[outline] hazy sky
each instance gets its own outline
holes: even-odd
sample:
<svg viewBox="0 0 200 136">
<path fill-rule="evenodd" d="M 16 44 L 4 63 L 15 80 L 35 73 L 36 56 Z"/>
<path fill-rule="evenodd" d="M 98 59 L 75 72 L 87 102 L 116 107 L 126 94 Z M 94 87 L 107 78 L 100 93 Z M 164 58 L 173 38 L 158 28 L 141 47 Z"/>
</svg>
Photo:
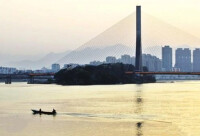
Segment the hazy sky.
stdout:
<svg viewBox="0 0 200 136">
<path fill-rule="evenodd" d="M 186 31 L 200 38 L 200 0 L 138 0 L 67 0 L 0 0 L 0 54 L 21 54 L 25 55 L 29 54 L 32 55 L 51 52 L 61 52 L 70 49 L 74 49 L 86 42 L 128 15 L 135 11 L 136 4 L 139 3 L 143 6 L 142 10 L 147 13 L 161 19 Z"/>
</svg>

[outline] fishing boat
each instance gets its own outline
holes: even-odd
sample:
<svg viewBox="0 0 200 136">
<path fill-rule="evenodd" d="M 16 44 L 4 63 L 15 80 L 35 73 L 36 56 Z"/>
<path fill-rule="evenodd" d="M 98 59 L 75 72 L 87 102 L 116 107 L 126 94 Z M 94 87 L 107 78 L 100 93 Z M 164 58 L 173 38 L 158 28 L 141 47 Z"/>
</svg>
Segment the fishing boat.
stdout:
<svg viewBox="0 0 200 136">
<path fill-rule="evenodd" d="M 40 110 L 34 110 L 32 109 L 33 114 L 41 114 L 52 115 L 56 115 L 56 113 L 57 115 L 56 110 L 51 111 L 53 112 L 48 112 Z"/>
</svg>

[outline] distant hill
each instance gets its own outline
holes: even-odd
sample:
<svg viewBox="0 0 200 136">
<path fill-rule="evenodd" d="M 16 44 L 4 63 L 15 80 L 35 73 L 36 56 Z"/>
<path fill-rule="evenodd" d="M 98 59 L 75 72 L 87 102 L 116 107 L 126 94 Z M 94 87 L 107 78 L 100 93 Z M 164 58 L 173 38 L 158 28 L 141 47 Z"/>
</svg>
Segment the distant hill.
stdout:
<svg viewBox="0 0 200 136">
<path fill-rule="evenodd" d="M 133 50 L 134 49 L 127 46 L 121 44 L 117 44 L 117 45 L 108 46 L 100 48 L 92 47 L 87 47 L 83 49 L 76 50 L 71 52 L 64 57 L 57 61 L 57 63 L 61 64 L 74 63 L 83 64 L 87 64 L 91 61 L 96 60 L 104 61 L 105 60 L 107 56 L 114 56 L 119 57 L 124 54 L 129 54 L 133 55 L 134 54 Z"/>
<path fill-rule="evenodd" d="M 10 62 L 10 64 L 8 65 L 19 68 L 34 69 L 41 69 L 43 67 L 51 67 L 51 64 L 55 63 L 58 60 L 63 57 L 71 51 L 65 51 L 67 52 L 57 53 L 50 53 L 46 55 L 40 59 L 36 60 L 37 61 L 26 60 L 20 61 Z"/>
</svg>

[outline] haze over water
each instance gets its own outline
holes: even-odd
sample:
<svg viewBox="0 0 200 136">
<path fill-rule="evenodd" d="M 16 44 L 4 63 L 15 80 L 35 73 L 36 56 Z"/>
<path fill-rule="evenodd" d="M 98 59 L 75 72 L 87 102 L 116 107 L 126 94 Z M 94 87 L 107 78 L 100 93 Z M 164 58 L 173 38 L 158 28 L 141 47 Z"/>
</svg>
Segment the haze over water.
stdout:
<svg viewBox="0 0 200 136">
<path fill-rule="evenodd" d="M 119 136 L 147 136 L 199 136 L 200 132 L 200 90 L 200 81 L 185 81 L 183 82 L 146 84 L 142 85 L 122 85 L 100 86 L 69 86 L 47 85 L 28 85 L 25 83 L 15 83 L 11 85 L 0 84 L 0 136 L 42 136 L 46 135 L 51 136 Z M 54 107 L 58 113 L 56 116 L 41 115 L 33 115 L 30 109 L 39 109 L 40 107 L 42 110 L 51 111 Z"/>
</svg>

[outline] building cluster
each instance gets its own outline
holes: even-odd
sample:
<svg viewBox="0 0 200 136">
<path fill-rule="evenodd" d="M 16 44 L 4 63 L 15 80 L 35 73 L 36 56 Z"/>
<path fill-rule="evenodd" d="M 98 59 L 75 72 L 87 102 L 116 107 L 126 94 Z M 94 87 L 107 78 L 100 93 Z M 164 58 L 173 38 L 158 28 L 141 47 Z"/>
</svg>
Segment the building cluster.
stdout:
<svg viewBox="0 0 200 136">
<path fill-rule="evenodd" d="M 17 72 L 17 69 L 15 68 L 4 67 L 0 67 L 0 74 L 12 74 Z"/>
<path fill-rule="evenodd" d="M 142 60 L 143 66 L 146 66 L 147 67 L 149 71 L 155 72 L 163 70 L 162 69 L 162 63 L 161 59 L 160 59 L 155 56 L 153 56 L 149 54 L 143 54 L 142 56 Z"/>
<path fill-rule="evenodd" d="M 161 71 L 162 69 L 162 61 L 158 58 L 155 56 L 153 56 L 149 54 L 143 54 L 142 57 L 143 66 L 146 66 L 147 67 L 149 71 Z M 94 61 L 90 62 L 90 65 L 94 65 L 95 66 L 100 65 L 106 63 L 117 63 L 130 64 L 135 65 L 135 57 L 131 57 L 130 55 L 124 54 L 126 55 L 122 55 L 120 59 L 119 57 L 117 60 L 117 58 L 113 56 L 109 56 L 105 58 L 107 59 L 103 62 L 98 61 Z"/>
<path fill-rule="evenodd" d="M 143 54 L 142 57 L 142 64 L 147 67 L 149 71 L 156 72 L 163 71 L 168 72 L 172 71 L 177 72 L 200 72 L 200 48 L 195 48 L 197 49 L 193 50 L 193 55 L 192 52 L 189 48 L 177 48 L 175 52 L 175 65 L 173 65 L 173 51 L 171 47 L 169 46 L 165 46 L 163 47 L 162 48 L 162 59 L 160 59 L 157 57 L 150 54 Z M 108 56 L 104 62 L 98 61 L 94 61 L 90 62 L 90 65 L 96 65 L 94 66 L 100 65 L 106 63 L 117 63 L 130 64 L 135 65 L 135 57 L 131 57 L 130 55 L 124 54 L 126 55 L 122 55 L 121 58 L 117 58 L 113 56 Z"/>
<path fill-rule="evenodd" d="M 117 58 L 119 59 L 115 58 L 117 57 L 111 56 L 106 57 L 106 60 L 102 62 L 100 61 L 94 61 L 90 62 L 90 65 L 98 66 L 99 65 L 104 64 L 108 63 L 106 64 L 111 63 L 118 63 L 129 64 L 133 64 L 133 66 L 135 62 L 135 58 L 130 56 L 131 55 L 125 55 L 127 54 L 123 55 L 122 54 L 121 58 Z"/>
<path fill-rule="evenodd" d="M 169 46 L 165 46 L 163 47 L 162 48 L 162 71 L 172 71 L 189 72 L 200 72 L 200 49 L 198 48 L 197 47 L 194 51 L 193 49 L 193 55 L 192 52 L 189 48 L 177 48 L 175 52 L 175 64 L 173 68 L 173 62 L 172 48 Z M 193 62 L 192 60 L 193 57 Z"/>
<path fill-rule="evenodd" d="M 37 73 L 55 73 L 61 70 L 62 69 L 72 69 L 80 65 L 78 64 L 69 63 L 71 64 L 65 64 L 64 67 L 61 68 L 60 64 L 55 64 L 57 63 L 53 64 L 52 64 L 50 69 L 45 67 L 41 68 L 42 69 L 32 70 L 19 70 L 16 68 L 4 67 L 0 67 L 0 74 L 22 74 Z"/>
<path fill-rule="evenodd" d="M 65 65 L 61 68 L 60 64 L 54 63 L 56 64 L 52 64 L 51 67 L 51 69 L 49 69 L 45 67 L 41 68 L 43 69 L 32 71 L 35 73 L 55 73 L 61 70 L 62 69 L 72 69 L 80 65 L 78 64 L 72 64 L 74 63 L 67 64 L 63 64 Z"/>
<path fill-rule="evenodd" d="M 200 72 L 200 48 L 196 48 L 193 52 L 188 48 L 177 48 L 175 52 L 175 62 L 173 66 L 173 51 L 171 47 L 169 46 L 166 46 L 162 47 L 162 60 L 157 57 L 150 54 L 142 54 L 142 65 L 148 68 L 149 71 L 155 72 L 164 71 L 168 72 L 172 71 L 177 72 Z M 80 65 L 78 64 L 72 64 L 74 63 L 69 64 L 65 64 L 63 68 L 61 68 L 60 64 L 56 64 L 52 64 L 50 69 L 44 67 L 42 68 L 43 69 L 31 71 L 33 70 L 18 70 L 15 68 L 4 67 L 0 67 L 0 74 L 6 74 L 25 73 L 55 73 L 62 69 L 72 69 Z M 90 65 L 98 66 L 99 65 L 109 63 L 117 63 L 130 64 L 135 65 L 135 57 L 129 56 L 131 55 L 124 54 L 119 58 L 113 57 L 115 56 L 110 56 L 106 57 L 105 61 L 101 62 L 102 61 L 94 61 L 90 62 Z"/>
</svg>

